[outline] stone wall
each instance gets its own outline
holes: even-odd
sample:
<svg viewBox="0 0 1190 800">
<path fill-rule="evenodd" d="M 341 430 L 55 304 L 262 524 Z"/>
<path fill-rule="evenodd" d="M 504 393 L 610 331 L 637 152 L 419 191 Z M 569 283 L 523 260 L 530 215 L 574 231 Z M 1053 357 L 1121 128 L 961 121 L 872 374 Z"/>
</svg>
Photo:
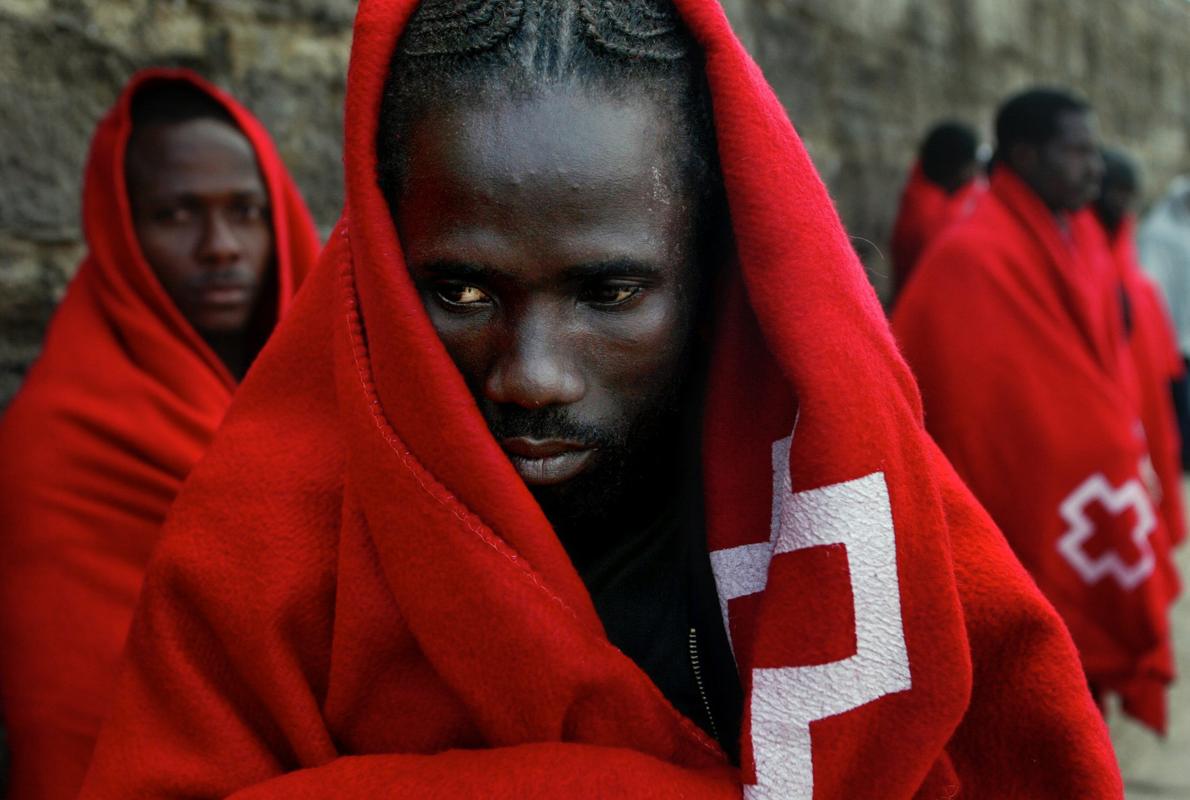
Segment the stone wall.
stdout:
<svg viewBox="0 0 1190 800">
<path fill-rule="evenodd" d="M 1146 169 L 1150 197 L 1175 174 L 1190 170 L 1190 1 L 1170 0 L 722 0 L 745 42 L 762 65 L 810 147 L 879 290 L 887 283 L 883 255 L 904 174 L 921 135 L 938 117 L 962 118 L 987 130 L 996 104 L 1006 93 L 1036 82 L 1067 84 L 1087 94 L 1098 108 L 1105 139 L 1136 152 Z M 91 130 L 129 75 L 139 66 L 161 63 L 195 66 L 241 98 L 268 125 L 324 230 L 333 223 L 341 201 L 339 154 L 341 109 L 353 0 L 0 0 L 0 218 L 0 408 L 7 401 L 38 349 L 45 323 L 82 254 L 78 216 L 80 176 Z"/>
<path fill-rule="evenodd" d="M 1104 142 L 1128 150 L 1138 158 L 1146 174 L 1146 199 L 1159 195 L 1174 175 L 1190 171 L 1190 2 L 1183 0 L 804 0 L 723 0 L 729 15 L 786 106 L 832 192 L 878 291 L 886 292 L 888 269 L 884 256 L 900 190 L 920 139 L 939 118 L 957 118 L 979 127 L 990 142 L 994 110 L 1006 95 L 1038 83 L 1071 87 L 1088 98 L 1096 108 Z"/>
<path fill-rule="evenodd" d="M 4 405 L 37 352 L 46 322 L 83 253 L 79 216 L 81 176 L 91 133 L 131 73 L 144 66 L 162 64 L 193 67 L 227 88 L 257 114 L 272 133 L 321 227 L 332 225 L 341 207 L 341 112 L 355 3 L 350 0 L 0 0 L 0 203 L 0 408 Z"/>
</svg>

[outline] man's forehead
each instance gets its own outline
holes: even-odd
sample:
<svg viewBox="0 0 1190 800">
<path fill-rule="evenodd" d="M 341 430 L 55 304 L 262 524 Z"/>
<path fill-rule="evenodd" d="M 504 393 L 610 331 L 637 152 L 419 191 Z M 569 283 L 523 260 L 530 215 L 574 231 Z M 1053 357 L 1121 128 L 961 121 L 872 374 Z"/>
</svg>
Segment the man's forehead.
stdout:
<svg viewBox="0 0 1190 800">
<path fill-rule="evenodd" d="M 263 191 L 263 184 L 255 152 L 247 137 L 232 125 L 214 118 L 199 118 L 180 122 L 154 122 L 136 127 L 130 140 L 127 155 L 130 176 L 136 185 L 153 186 L 163 190 L 186 190 L 197 191 L 203 187 L 222 187 L 223 191 Z"/>
<path fill-rule="evenodd" d="M 178 122 L 151 122 L 136 126 L 129 141 L 128 152 L 129 161 L 157 167 L 199 168 L 214 164 L 232 164 L 255 172 L 257 167 L 255 151 L 246 136 L 233 125 L 215 118 L 202 117 Z"/>
<path fill-rule="evenodd" d="M 562 195 L 601 185 L 628 190 L 644 182 L 674 182 L 676 159 L 665 148 L 671 123 L 665 109 L 643 97 L 613 98 L 595 93 L 554 89 L 541 91 L 528 98 L 500 98 L 431 112 L 415 129 L 410 149 L 411 164 L 423 158 L 437 159 L 448 174 L 456 176 L 468 190 L 489 191 L 500 195 L 533 185 L 552 188 Z"/>
<path fill-rule="evenodd" d="M 1070 110 L 1060 113 L 1057 122 L 1057 139 L 1065 141 L 1083 141 L 1096 139 L 1096 121 L 1093 113 L 1089 110 Z"/>
<path fill-rule="evenodd" d="M 632 254 L 649 259 L 663 258 L 666 248 L 683 238 L 693 221 L 694 205 L 681 183 L 677 162 L 659 134 L 659 110 L 646 105 L 631 107 L 618 101 L 588 103 L 576 98 L 552 97 L 533 103 L 504 103 L 465 107 L 427 116 L 414 127 L 410 148 L 411 155 L 399 207 L 406 242 L 420 258 L 431 259 L 450 253 L 482 252 L 512 262 L 525 260 L 531 250 L 537 258 L 565 263 L 600 261 Z"/>
</svg>

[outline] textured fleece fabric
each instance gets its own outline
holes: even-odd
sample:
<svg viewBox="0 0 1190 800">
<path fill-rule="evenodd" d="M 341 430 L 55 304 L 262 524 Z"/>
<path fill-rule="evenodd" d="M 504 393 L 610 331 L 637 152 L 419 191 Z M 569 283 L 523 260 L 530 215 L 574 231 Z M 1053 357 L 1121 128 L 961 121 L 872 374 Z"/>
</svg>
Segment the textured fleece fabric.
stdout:
<svg viewBox="0 0 1190 800">
<path fill-rule="evenodd" d="M 1089 210 L 1068 216 L 1064 227 L 1019 177 L 1002 167 L 994 172 L 990 189 L 969 218 L 950 229 L 926 255 L 894 314 L 893 326 L 921 387 L 927 428 L 1001 528 L 1014 551 L 1070 627 L 1093 690 L 1122 694 L 1127 710 L 1157 730 L 1164 726 L 1164 688 L 1172 676 L 1167 609 L 1177 591 L 1166 521 L 1152 500 L 1155 483 L 1141 407 L 1141 385 L 1126 331 L 1121 281 L 1101 228 Z"/>
<path fill-rule="evenodd" d="M 118 661 L 147 562 L 180 484 L 205 450 L 230 403 L 236 384 L 226 368 L 177 310 L 141 253 L 132 224 L 124 176 L 124 154 L 131 129 L 130 102 L 137 90 L 155 81 L 184 81 L 208 94 L 227 109 L 254 147 L 271 202 L 278 273 L 277 315 L 286 314 L 294 291 L 317 257 L 317 236 L 304 205 L 262 126 L 234 101 L 187 70 L 152 70 L 136 74 L 96 131 L 86 170 L 83 197 L 83 226 L 89 250 L 50 325 L 42 353 L 0 423 L 0 693 L 11 755 L 10 798 L 76 798 L 115 684 Z"/>
<path fill-rule="evenodd" d="M 346 113 L 347 208 L 307 290 L 242 390 L 216 443 L 182 494 L 150 574 L 130 643 L 119 699 L 98 748 L 83 796 L 290 798 L 395 796 L 720 798 L 1121 797 L 1121 785 L 1105 730 L 1086 688 L 1069 634 L 923 429 L 917 391 L 824 188 L 781 106 L 713 0 L 680 0 L 675 4 L 703 48 L 737 250 L 720 297 L 704 428 L 704 495 L 711 562 L 746 694 L 739 770 L 695 724 L 679 715 L 637 665 L 609 644 L 587 592 L 546 519 L 494 439 L 421 306 L 375 176 L 377 120 L 389 60 L 415 0 L 363 0 L 356 20 Z"/>
</svg>

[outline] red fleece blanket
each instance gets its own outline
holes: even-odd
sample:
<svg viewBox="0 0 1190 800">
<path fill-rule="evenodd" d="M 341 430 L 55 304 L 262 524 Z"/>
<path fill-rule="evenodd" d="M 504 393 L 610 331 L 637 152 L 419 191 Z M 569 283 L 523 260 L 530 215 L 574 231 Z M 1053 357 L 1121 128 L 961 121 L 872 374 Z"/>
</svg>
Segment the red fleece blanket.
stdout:
<svg viewBox="0 0 1190 800">
<path fill-rule="evenodd" d="M 1105 729 L 1083 683 L 1070 636 L 923 430 L 917 392 L 826 193 L 781 106 L 733 34 L 716 0 L 681 0 L 676 4 L 704 49 L 739 260 L 727 277 L 712 360 L 704 453 L 708 534 L 715 576 L 747 696 L 740 770 L 695 724 L 679 715 L 639 667 L 608 643 L 587 591 L 540 509 L 499 447 L 424 313 L 375 179 L 377 117 L 388 61 L 415 0 L 363 0 L 357 15 L 346 115 L 347 210 L 304 295 L 239 395 L 218 441 L 179 499 L 134 624 L 119 702 L 102 736 L 84 796 L 292 798 L 390 796 L 731 798 L 942 797 L 1121 797 L 1121 788 Z"/>
<path fill-rule="evenodd" d="M 1124 328 L 1119 277 L 1097 222 L 1086 211 L 1071 217 L 1065 232 L 1031 189 L 1002 168 L 993 175 L 990 192 L 968 219 L 952 228 L 925 257 L 894 315 L 894 328 L 920 383 L 929 430 L 1004 532 L 1013 549 L 1071 628 L 1093 689 L 1121 693 L 1126 709 L 1159 731 L 1164 725 L 1163 689 L 1171 678 L 1167 608 L 1174 594 L 1167 528 L 1150 497 L 1150 457 L 1141 420 L 1140 387 Z"/>
<path fill-rule="evenodd" d="M 891 249 L 894 297 L 899 296 L 927 246 L 949 225 L 971 212 L 979 196 L 987 189 L 982 179 L 972 181 L 950 196 L 942 187 L 926 178 L 919 163 L 915 163 L 903 191 L 891 238 Z"/>
<path fill-rule="evenodd" d="M 1181 487 L 1181 443 L 1170 385 L 1184 374 L 1184 363 L 1178 348 L 1176 334 L 1160 289 L 1141 269 L 1136 252 L 1134 218 L 1127 217 L 1109 242 L 1128 298 L 1131 321 L 1129 342 L 1138 373 L 1142 417 L 1153 465 L 1159 484 L 1154 493 L 1173 545 L 1182 542 L 1186 533 Z"/>
<path fill-rule="evenodd" d="M 89 250 L 49 328 L 42 354 L 0 424 L 0 695 L 11 754 L 11 798 L 74 798 L 79 791 L 93 745 L 114 689 L 118 661 L 147 562 L 166 513 L 183 479 L 204 451 L 230 403 L 235 386 L 231 374 L 175 308 L 142 255 L 133 230 L 124 180 L 124 152 L 131 128 L 130 102 L 134 93 L 151 81 L 178 80 L 193 84 L 227 107 L 254 146 L 271 199 L 279 276 L 278 314 L 287 312 L 294 289 L 317 257 L 317 236 L 305 208 L 262 126 L 232 99 L 187 71 L 155 70 L 138 73 L 95 133 L 85 177 L 83 223 Z"/>
</svg>

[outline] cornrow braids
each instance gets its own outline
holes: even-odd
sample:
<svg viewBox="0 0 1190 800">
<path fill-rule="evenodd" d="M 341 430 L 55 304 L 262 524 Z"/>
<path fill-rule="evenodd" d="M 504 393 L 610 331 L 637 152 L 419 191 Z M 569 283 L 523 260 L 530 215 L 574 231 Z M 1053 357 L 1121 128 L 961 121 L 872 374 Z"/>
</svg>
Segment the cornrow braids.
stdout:
<svg viewBox="0 0 1190 800">
<path fill-rule="evenodd" d="M 523 17 L 524 0 L 425 0 L 419 8 L 404 37 L 401 45 L 407 57 L 414 58 L 439 55 L 458 55 L 486 51 L 498 45 L 519 28 Z"/>
<path fill-rule="evenodd" d="M 672 111 L 673 152 L 699 203 L 700 229 L 723 210 L 711 105 L 701 53 L 670 0 L 423 0 L 412 16 L 393 54 L 382 102 L 377 141 L 378 183 L 390 205 L 396 204 L 408 155 L 404 144 L 413 125 L 431 109 L 471 103 L 487 97 L 530 98 L 537 90 L 570 82 L 585 89 L 604 92 L 615 98 L 639 93 Z"/>
<path fill-rule="evenodd" d="M 586 34 L 594 44 L 615 55 L 646 60 L 679 61 L 689 55 L 689 42 L 672 10 L 664 7 L 654 0 L 581 0 L 580 12 L 586 25 Z"/>
</svg>

